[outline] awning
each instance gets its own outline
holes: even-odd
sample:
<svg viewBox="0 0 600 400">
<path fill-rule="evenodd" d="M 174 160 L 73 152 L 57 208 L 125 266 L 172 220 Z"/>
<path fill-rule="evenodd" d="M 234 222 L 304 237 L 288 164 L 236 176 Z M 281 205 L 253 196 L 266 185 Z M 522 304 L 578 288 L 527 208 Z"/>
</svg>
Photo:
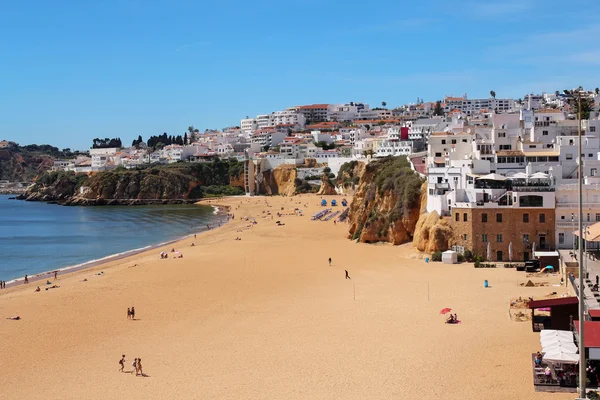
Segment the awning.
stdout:
<svg viewBox="0 0 600 400">
<path fill-rule="evenodd" d="M 600 222 L 589 226 L 586 228 L 584 228 L 584 233 L 583 237 L 586 241 L 591 242 L 600 242 Z M 579 236 L 579 230 L 575 230 L 577 231 L 573 231 L 574 235 Z"/>
<path fill-rule="evenodd" d="M 575 354 L 579 351 L 577 347 L 574 343 L 570 342 L 558 342 L 556 343 L 552 343 L 547 345 L 542 348 L 542 351 L 548 353 L 563 352 Z"/>
<path fill-rule="evenodd" d="M 543 361 L 548 362 L 560 363 L 567 364 L 577 364 L 579 361 L 579 355 L 574 353 L 562 352 L 548 352 L 543 355 Z"/>
<path fill-rule="evenodd" d="M 504 176 L 499 174 L 493 173 L 492 173 L 480 177 L 476 179 L 483 180 L 487 180 L 504 181 L 508 179 Z"/>
<path fill-rule="evenodd" d="M 560 255 L 558 251 L 538 251 L 534 252 L 534 258 L 545 257 L 559 257 Z"/>
<path fill-rule="evenodd" d="M 573 305 L 578 304 L 578 298 L 575 296 L 571 297 L 566 297 L 556 298 L 541 300 L 529 301 L 529 309 L 545 308 L 554 306 Z M 557 336 L 556 332 L 571 332 L 569 331 L 543 330 L 542 331 L 541 336 Z"/>
<path fill-rule="evenodd" d="M 600 321 L 584 321 L 584 340 L 586 348 L 600 348 Z M 574 324 L 578 335 L 579 329 L 579 321 L 575 320 Z"/>
</svg>

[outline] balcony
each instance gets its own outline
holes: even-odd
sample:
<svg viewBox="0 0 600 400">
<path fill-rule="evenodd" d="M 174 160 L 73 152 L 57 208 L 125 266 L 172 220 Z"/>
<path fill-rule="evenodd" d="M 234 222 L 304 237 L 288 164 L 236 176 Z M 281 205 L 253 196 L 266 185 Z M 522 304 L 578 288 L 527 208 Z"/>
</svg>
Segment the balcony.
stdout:
<svg viewBox="0 0 600 400">
<path fill-rule="evenodd" d="M 450 190 L 450 186 L 449 183 L 436 183 L 435 185 L 435 189 L 438 190 Z"/>
<path fill-rule="evenodd" d="M 527 186 L 512 186 L 512 190 L 516 192 L 555 192 L 555 187 L 551 186 L 544 186 L 531 185 Z"/>
</svg>

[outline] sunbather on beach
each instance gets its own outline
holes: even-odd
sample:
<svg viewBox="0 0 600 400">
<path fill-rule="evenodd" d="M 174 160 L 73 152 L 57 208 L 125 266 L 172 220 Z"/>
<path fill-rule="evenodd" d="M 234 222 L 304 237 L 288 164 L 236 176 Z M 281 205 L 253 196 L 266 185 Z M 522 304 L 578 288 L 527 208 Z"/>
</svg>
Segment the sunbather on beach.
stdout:
<svg viewBox="0 0 600 400">
<path fill-rule="evenodd" d="M 38 285 L 35 291 L 36 292 L 40 292 L 41 290 L 39 286 Z"/>
<path fill-rule="evenodd" d="M 11 316 L 13 317 L 9 317 L 6 319 L 13 320 L 19 320 L 22 318 L 19 316 Z"/>
</svg>

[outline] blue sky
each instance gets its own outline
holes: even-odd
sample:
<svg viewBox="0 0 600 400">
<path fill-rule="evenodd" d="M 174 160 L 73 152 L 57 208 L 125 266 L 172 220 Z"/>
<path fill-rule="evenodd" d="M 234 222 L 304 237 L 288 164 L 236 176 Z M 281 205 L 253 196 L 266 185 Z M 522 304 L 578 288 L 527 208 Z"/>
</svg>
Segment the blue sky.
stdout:
<svg viewBox="0 0 600 400">
<path fill-rule="evenodd" d="M 375 106 L 386 100 L 388 107 L 415 101 L 418 96 L 430 102 L 446 95 L 486 97 L 493 88 L 499 97 L 522 97 L 525 93 L 560 90 L 581 85 L 592 88 L 600 85 L 600 4 L 596 1 L 517 0 L 493 1 L 442 1 L 410 2 L 381 0 L 377 2 L 305 0 L 289 1 L 95 0 L 25 0 L 1 2 L 0 14 L 0 138 L 25 143 L 46 143 L 76 149 L 89 148 L 94 137 L 121 137 L 125 144 L 141 133 L 144 138 L 158 133 L 181 134 L 191 124 L 202 130 L 239 124 L 241 118 L 303 104 L 363 101 Z"/>
</svg>

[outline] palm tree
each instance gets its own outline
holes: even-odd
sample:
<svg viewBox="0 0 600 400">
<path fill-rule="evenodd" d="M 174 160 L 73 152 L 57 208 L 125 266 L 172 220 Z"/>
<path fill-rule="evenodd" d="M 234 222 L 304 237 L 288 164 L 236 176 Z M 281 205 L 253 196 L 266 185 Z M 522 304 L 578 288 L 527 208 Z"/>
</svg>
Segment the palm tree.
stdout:
<svg viewBox="0 0 600 400">
<path fill-rule="evenodd" d="M 560 92 L 557 90 L 555 92 L 555 96 L 557 96 L 558 97 Z"/>
<path fill-rule="evenodd" d="M 491 97 L 495 99 L 496 97 L 496 92 L 493 90 L 491 90 L 490 93 Z"/>
<path fill-rule="evenodd" d="M 594 91 L 596 95 L 600 94 L 600 88 L 596 87 Z"/>
<path fill-rule="evenodd" d="M 385 101 L 382 101 L 381 104 L 383 108 L 385 108 L 387 104 Z"/>
</svg>

